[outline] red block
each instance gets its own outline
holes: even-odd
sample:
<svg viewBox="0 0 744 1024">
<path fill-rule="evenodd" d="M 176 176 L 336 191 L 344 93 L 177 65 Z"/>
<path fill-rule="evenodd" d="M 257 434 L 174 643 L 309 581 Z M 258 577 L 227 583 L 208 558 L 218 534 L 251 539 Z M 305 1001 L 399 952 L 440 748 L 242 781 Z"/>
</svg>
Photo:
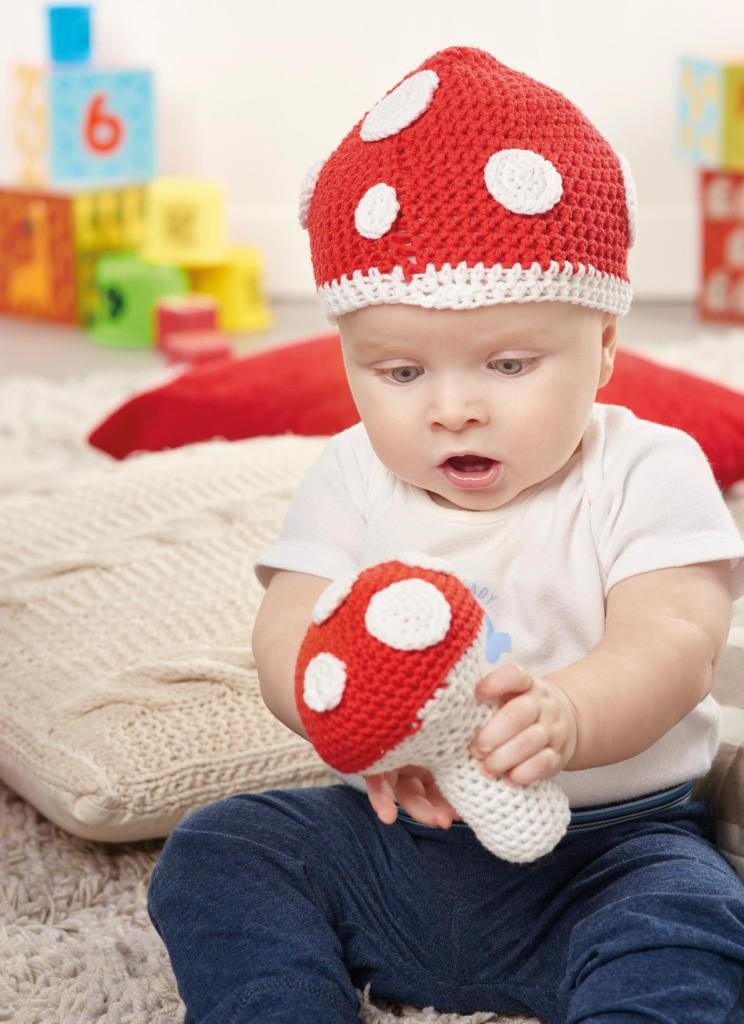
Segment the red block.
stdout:
<svg viewBox="0 0 744 1024">
<path fill-rule="evenodd" d="M 700 287 L 698 298 L 698 312 L 703 319 L 733 323 L 744 323 L 744 172 L 707 170 L 700 172 L 700 206 L 702 218 L 702 261 Z"/>
<path fill-rule="evenodd" d="M 233 355 L 232 343 L 217 330 L 199 330 L 197 331 L 184 331 L 165 335 L 160 346 L 168 363 L 187 363 L 194 364 L 229 358 Z"/>
<path fill-rule="evenodd" d="M 212 296 L 192 294 L 160 300 L 156 305 L 156 346 L 162 346 L 164 337 L 178 333 L 202 331 L 217 331 L 218 304 Z"/>
</svg>

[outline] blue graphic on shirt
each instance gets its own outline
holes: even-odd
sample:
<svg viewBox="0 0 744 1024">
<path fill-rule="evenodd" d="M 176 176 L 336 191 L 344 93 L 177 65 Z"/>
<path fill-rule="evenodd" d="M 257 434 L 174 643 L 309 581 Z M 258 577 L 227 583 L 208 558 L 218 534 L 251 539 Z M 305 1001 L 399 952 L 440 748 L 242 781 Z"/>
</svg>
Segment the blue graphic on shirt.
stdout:
<svg viewBox="0 0 744 1024">
<path fill-rule="evenodd" d="M 487 629 L 486 658 L 489 664 L 497 662 L 501 654 L 510 652 L 512 648 L 510 633 L 500 632 L 496 632 L 489 616 L 485 615 Z"/>
</svg>

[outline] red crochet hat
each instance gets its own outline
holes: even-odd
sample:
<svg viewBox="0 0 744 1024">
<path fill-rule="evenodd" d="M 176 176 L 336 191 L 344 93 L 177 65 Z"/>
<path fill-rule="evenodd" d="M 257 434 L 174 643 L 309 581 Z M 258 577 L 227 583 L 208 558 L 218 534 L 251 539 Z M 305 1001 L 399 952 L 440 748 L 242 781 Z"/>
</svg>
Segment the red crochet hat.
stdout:
<svg viewBox="0 0 744 1024">
<path fill-rule="evenodd" d="M 570 101 L 558 92 L 506 66 L 479 48 L 452 47 L 434 54 L 400 82 L 360 120 L 327 160 L 317 162 L 307 171 L 301 188 L 300 223 L 309 230 L 314 275 L 322 308 L 332 324 L 340 314 L 372 304 L 401 303 L 431 308 L 465 309 L 500 303 L 553 300 L 567 301 L 621 315 L 628 311 L 632 294 L 627 272 L 627 251 L 635 239 L 635 193 L 628 164 Z"/>
</svg>

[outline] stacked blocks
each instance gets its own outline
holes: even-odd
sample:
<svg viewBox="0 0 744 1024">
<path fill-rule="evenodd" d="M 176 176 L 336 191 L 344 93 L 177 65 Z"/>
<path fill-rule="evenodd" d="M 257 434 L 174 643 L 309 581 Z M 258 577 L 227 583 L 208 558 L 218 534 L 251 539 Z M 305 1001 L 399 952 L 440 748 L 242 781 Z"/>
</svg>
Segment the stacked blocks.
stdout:
<svg viewBox="0 0 744 1024">
<path fill-rule="evenodd" d="M 681 60 L 678 99 L 678 144 L 681 154 L 698 166 L 744 170 L 744 61 L 719 61 L 689 58 Z"/>
<path fill-rule="evenodd" d="M 699 314 L 704 319 L 744 323 L 744 60 L 687 58 L 681 60 L 679 72 L 677 145 L 680 153 L 699 167 L 699 192 L 702 248 L 697 306 Z"/>
<path fill-rule="evenodd" d="M 0 312 L 64 323 L 91 322 L 97 301 L 92 282 L 96 260 L 107 251 L 135 248 L 140 244 L 143 232 L 144 190 L 141 185 L 126 188 L 79 193 L 8 189 L 0 189 Z"/>
<path fill-rule="evenodd" d="M 700 315 L 708 319 L 727 321 L 733 319 L 744 320 L 744 174 L 724 171 L 704 171 L 700 176 L 703 246 L 702 284 L 698 299 Z"/>
<path fill-rule="evenodd" d="M 87 325 L 95 342 L 128 347 L 151 345 L 155 342 L 155 307 L 161 299 L 184 295 L 190 288 L 211 297 L 211 323 L 187 330 L 182 323 L 160 347 L 167 358 L 192 361 L 230 354 L 231 347 L 218 330 L 259 331 L 274 323 L 261 290 L 261 255 L 255 248 L 230 246 L 226 228 L 224 195 L 216 183 L 183 177 L 155 178 L 153 74 L 147 69 L 101 69 L 91 64 L 91 11 L 88 5 L 51 5 L 47 10 L 49 63 L 43 66 L 20 65 L 15 70 L 11 118 L 15 148 L 19 157 L 18 187 L 0 188 L 0 313 Z"/>
<path fill-rule="evenodd" d="M 182 297 L 161 300 L 156 306 L 156 341 L 168 362 L 202 363 L 216 359 L 226 358 L 232 356 L 232 345 L 217 328 L 217 301 L 211 296 L 191 294 Z"/>
</svg>

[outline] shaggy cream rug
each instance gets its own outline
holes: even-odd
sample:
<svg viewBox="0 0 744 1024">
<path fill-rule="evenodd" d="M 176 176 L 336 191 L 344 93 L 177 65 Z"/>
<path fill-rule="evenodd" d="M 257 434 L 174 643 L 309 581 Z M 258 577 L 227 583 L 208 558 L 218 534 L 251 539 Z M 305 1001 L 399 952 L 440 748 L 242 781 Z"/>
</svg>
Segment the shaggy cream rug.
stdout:
<svg viewBox="0 0 744 1024">
<path fill-rule="evenodd" d="M 148 919 L 145 901 L 148 879 L 162 846 L 162 840 L 111 846 L 74 838 L 39 816 L 32 807 L 0 783 L 0 1020 L 21 1024 L 79 1024 L 101 1020 L 113 1024 L 167 1024 L 182 1021 L 183 1009 L 164 948 Z M 85 445 L 85 434 L 94 423 L 132 391 L 149 386 L 156 378 L 101 375 L 58 381 L 27 377 L 10 377 L 0 380 L 0 496 L 43 485 L 44 479 L 109 460 Z M 653 357 L 712 377 L 744 391 L 744 333 L 734 332 L 725 339 L 702 337 L 699 343 L 653 350 Z M 395 1007 L 362 998 L 361 1020 L 367 1024 L 481 1024 L 508 1021 L 489 1012 L 466 1017 L 439 1014 L 433 1010 Z M 737 521 L 744 529 L 744 482 L 726 494 Z M 744 602 L 736 602 L 735 621 L 744 625 Z M 512 1024 L 536 1024 L 523 1018 L 509 1018 Z"/>
</svg>

